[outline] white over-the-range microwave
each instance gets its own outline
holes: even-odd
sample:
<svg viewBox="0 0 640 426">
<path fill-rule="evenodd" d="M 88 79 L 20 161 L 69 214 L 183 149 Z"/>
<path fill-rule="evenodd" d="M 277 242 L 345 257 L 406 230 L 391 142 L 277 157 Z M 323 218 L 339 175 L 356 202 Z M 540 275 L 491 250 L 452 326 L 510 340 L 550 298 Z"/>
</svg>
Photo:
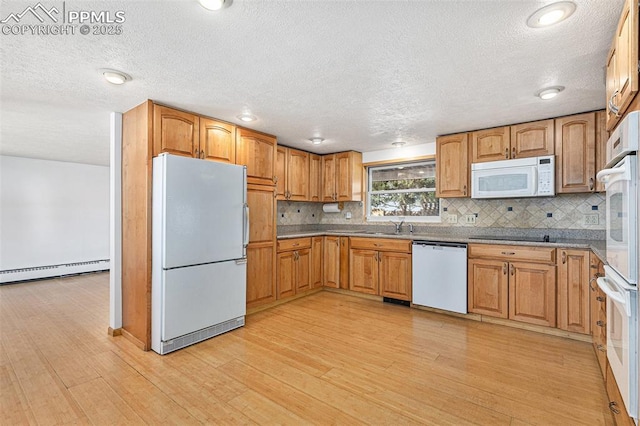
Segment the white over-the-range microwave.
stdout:
<svg viewBox="0 0 640 426">
<path fill-rule="evenodd" d="M 555 196 L 555 156 L 546 156 L 478 163 L 472 163 L 471 168 L 471 198 L 502 198 Z"/>
</svg>

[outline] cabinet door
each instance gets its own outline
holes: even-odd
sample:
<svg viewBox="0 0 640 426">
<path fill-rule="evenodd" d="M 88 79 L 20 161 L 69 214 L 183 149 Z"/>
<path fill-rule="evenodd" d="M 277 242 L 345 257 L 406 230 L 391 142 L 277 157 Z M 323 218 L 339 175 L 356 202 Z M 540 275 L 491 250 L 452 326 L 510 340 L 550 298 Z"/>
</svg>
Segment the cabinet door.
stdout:
<svg viewBox="0 0 640 426">
<path fill-rule="evenodd" d="M 616 40 L 614 37 L 613 45 L 607 57 L 606 70 L 606 87 L 605 91 L 606 95 L 606 128 L 608 131 L 612 131 L 619 119 L 619 117 L 614 110 L 610 109 L 617 101 L 617 87 L 618 83 L 617 74 L 617 61 Z"/>
<path fill-rule="evenodd" d="M 332 236 L 326 236 L 324 239 L 324 276 L 323 278 L 324 286 L 334 288 L 340 288 L 340 237 Z"/>
<path fill-rule="evenodd" d="M 285 200 L 287 193 L 287 153 L 288 149 L 284 147 L 278 146 L 276 153 L 276 194 L 278 200 Z"/>
<path fill-rule="evenodd" d="M 601 170 L 605 168 L 606 162 L 606 144 L 609 135 L 606 129 L 606 111 L 596 111 L 596 122 L 595 159 L 595 170 L 596 174 Z M 604 183 L 596 180 L 595 192 L 604 192 L 605 190 Z"/>
<path fill-rule="evenodd" d="M 361 153 L 351 152 L 335 154 L 335 175 L 336 197 L 337 201 L 362 201 L 362 188 L 363 174 Z"/>
<path fill-rule="evenodd" d="M 368 294 L 378 295 L 378 287 L 379 261 L 378 252 L 373 250 L 351 249 L 350 254 L 350 290 Z"/>
<path fill-rule="evenodd" d="M 509 319 L 550 327 L 556 327 L 556 265 L 549 265 L 519 262 L 510 262 L 509 267 Z"/>
<path fill-rule="evenodd" d="M 336 161 L 335 154 L 323 156 L 322 161 L 322 201 L 329 201 L 329 202 L 337 200 L 336 187 L 335 177 L 336 173 Z"/>
<path fill-rule="evenodd" d="M 276 223 L 275 218 L 276 204 L 274 188 L 260 185 L 250 185 L 247 185 L 247 201 L 249 208 L 249 218 L 250 222 L 249 237 L 249 242 L 268 242 L 274 244 L 276 237 Z"/>
<path fill-rule="evenodd" d="M 569 331 L 586 334 L 590 334 L 589 299 L 589 293 L 588 288 L 590 275 L 589 260 L 589 252 L 586 250 L 567 250 L 563 249 L 560 253 L 560 258 L 558 276 L 558 328 Z"/>
<path fill-rule="evenodd" d="M 520 158 L 542 156 L 554 154 L 554 119 L 545 120 L 511 126 L 510 128 L 511 138 L 511 151 L 510 158 Z"/>
<path fill-rule="evenodd" d="M 470 193 L 468 190 L 469 178 L 468 134 L 464 133 L 439 137 L 436 140 L 436 196 L 442 198 L 468 197 Z"/>
<path fill-rule="evenodd" d="M 502 318 L 508 318 L 508 262 L 494 260 L 474 259 L 470 259 L 468 263 L 468 308 L 469 312 Z"/>
<path fill-rule="evenodd" d="M 296 251 L 285 251 L 277 254 L 276 271 L 277 269 L 277 298 L 281 299 L 295 295 L 296 291 Z"/>
<path fill-rule="evenodd" d="M 199 157 L 199 118 L 195 115 L 159 105 L 154 105 L 153 142 L 153 155 L 156 156 L 163 152 L 190 157 Z"/>
<path fill-rule="evenodd" d="M 612 370 L 609 364 L 607 362 L 607 370 L 605 384 L 606 382 L 606 389 L 609 400 L 609 408 L 615 420 L 615 425 L 620 426 L 635 426 L 634 420 L 629 416 L 617 384 Z"/>
<path fill-rule="evenodd" d="M 345 289 L 349 289 L 350 276 L 349 269 L 350 262 L 349 261 L 350 237 L 341 237 L 339 242 L 340 248 L 340 259 L 339 272 L 340 288 Z"/>
<path fill-rule="evenodd" d="M 309 201 L 316 202 L 321 201 L 322 175 L 322 156 L 314 154 L 310 154 L 309 179 Z"/>
<path fill-rule="evenodd" d="M 309 196 L 309 153 L 302 151 L 292 149 L 288 149 L 287 156 L 287 177 L 286 181 L 288 193 L 288 199 L 295 201 L 307 201 Z"/>
<path fill-rule="evenodd" d="M 619 23 L 617 28 L 615 46 L 616 46 L 617 74 L 617 80 L 616 89 L 620 92 L 614 99 L 614 103 L 622 115 L 625 111 L 638 91 L 638 38 L 639 34 L 638 25 L 638 0 L 626 0 L 623 9 Z"/>
<path fill-rule="evenodd" d="M 411 254 L 406 253 L 384 252 L 378 252 L 379 268 L 379 278 L 380 296 L 409 301 L 411 300 Z"/>
<path fill-rule="evenodd" d="M 309 290 L 311 287 L 311 249 L 305 248 L 307 249 L 301 249 L 296 251 L 296 281 L 295 279 L 296 287 L 296 293 L 300 293 Z"/>
<path fill-rule="evenodd" d="M 510 148 L 510 128 L 507 126 L 503 127 L 476 131 L 471 133 L 471 162 L 474 163 L 503 160 L 510 158 L 511 153 Z"/>
<path fill-rule="evenodd" d="M 200 135 L 199 139 L 200 157 L 204 159 L 234 164 L 236 159 L 235 150 L 235 126 L 228 124 L 205 118 L 200 118 Z"/>
<path fill-rule="evenodd" d="M 595 190 L 595 113 L 588 113 L 555 119 L 556 168 L 556 193 L 570 193 L 591 192 Z"/>
<path fill-rule="evenodd" d="M 589 284 L 590 302 L 590 316 L 592 340 L 594 348 L 603 376 L 606 370 L 606 295 L 597 284 L 595 280 L 600 276 L 604 276 L 603 263 L 592 253 L 590 253 L 590 266 L 591 276 Z"/>
<path fill-rule="evenodd" d="M 250 243 L 247 248 L 247 308 L 253 308 L 276 300 L 276 286 L 275 243 Z"/>
<path fill-rule="evenodd" d="M 275 185 L 276 142 L 276 138 L 242 128 L 238 128 L 236 142 L 236 163 L 247 166 L 247 179 L 248 183 L 267 185 Z"/>
<path fill-rule="evenodd" d="M 323 286 L 323 260 L 324 250 L 323 237 L 320 236 L 312 238 L 311 261 L 311 288 L 318 288 Z"/>
</svg>

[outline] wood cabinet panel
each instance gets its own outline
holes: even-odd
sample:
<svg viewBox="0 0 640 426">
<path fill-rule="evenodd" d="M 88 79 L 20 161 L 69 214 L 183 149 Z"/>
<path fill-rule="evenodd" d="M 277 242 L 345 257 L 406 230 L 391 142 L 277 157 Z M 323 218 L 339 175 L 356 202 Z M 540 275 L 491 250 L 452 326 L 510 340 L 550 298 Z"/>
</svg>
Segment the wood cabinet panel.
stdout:
<svg viewBox="0 0 640 426">
<path fill-rule="evenodd" d="M 337 200 L 336 185 L 336 162 L 335 153 L 330 155 L 326 155 L 322 157 L 322 201 L 329 202 Z"/>
<path fill-rule="evenodd" d="M 309 197 L 309 153 L 288 148 L 287 153 L 287 162 L 286 169 L 287 173 L 286 184 L 288 195 L 287 199 L 295 201 L 306 201 Z"/>
<path fill-rule="evenodd" d="M 518 262 L 510 262 L 509 267 L 509 319 L 545 326 L 556 327 L 556 267 L 552 265 Z"/>
<path fill-rule="evenodd" d="M 510 159 L 540 156 L 553 155 L 555 151 L 554 136 L 554 119 L 545 120 L 521 124 L 510 126 L 510 136 L 511 150 Z"/>
<path fill-rule="evenodd" d="M 504 261 L 485 259 L 470 259 L 468 262 L 468 308 L 469 312 L 502 318 L 507 318 L 509 313 L 508 308 L 508 262 Z"/>
<path fill-rule="evenodd" d="M 509 126 L 475 131 L 471 133 L 471 163 L 476 163 L 502 160 L 510 158 L 511 152 L 511 143 L 510 141 L 511 135 Z"/>
<path fill-rule="evenodd" d="M 595 170 L 596 176 L 599 171 L 604 169 L 606 165 L 606 145 L 609 135 L 606 129 L 606 115 L 605 111 L 596 111 L 596 125 L 595 132 L 596 130 L 595 147 Z M 604 183 L 596 179 L 595 192 L 604 192 L 605 190 Z"/>
<path fill-rule="evenodd" d="M 316 202 L 321 201 L 322 193 L 322 156 L 314 154 L 310 154 L 309 157 L 310 164 L 309 169 L 309 201 Z"/>
<path fill-rule="evenodd" d="M 191 157 L 199 157 L 199 116 L 160 105 L 153 105 L 153 156 L 157 156 L 161 153 L 166 152 L 176 155 Z"/>
<path fill-rule="evenodd" d="M 411 301 L 411 255 L 407 253 L 385 252 L 378 252 L 379 268 L 379 287 L 381 296 L 402 300 Z"/>
<path fill-rule="evenodd" d="M 596 117 L 594 112 L 555 119 L 556 171 L 556 193 L 564 193 L 591 192 L 595 190 L 595 129 Z"/>
<path fill-rule="evenodd" d="M 311 263 L 311 288 L 318 288 L 323 286 L 324 266 L 323 258 L 324 256 L 324 238 L 320 236 L 312 237 L 312 245 L 311 254 L 312 258 Z"/>
<path fill-rule="evenodd" d="M 297 250 L 304 248 L 311 248 L 312 242 L 311 237 L 307 237 L 303 238 L 280 239 L 277 243 L 278 251 Z"/>
<path fill-rule="evenodd" d="M 606 379 L 605 381 L 607 394 L 609 398 L 609 408 L 614 417 L 616 426 L 635 426 L 634 420 L 629 416 L 625 405 L 621 395 L 614 375 L 609 364 L 607 362 Z"/>
<path fill-rule="evenodd" d="M 588 287 L 590 275 L 589 258 L 589 251 L 585 250 L 574 250 L 562 249 L 560 253 L 560 260 L 558 266 L 558 328 L 569 331 L 586 334 L 590 334 L 589 299 L 589 294 Z"/>
<path fill-rule="evenodd" d="M 324 286 L 334 288 L 340 288 L 340 262 L 341 258 L 340 253 L 340 237 L 334 236 L 324 236 L 324 254 L 323 258 L 324 262 L 324 276 L 323 278 Z"/>
<path fill-rule="evenodd" d="M 500 260 L 504 260 L 511 261 L 515 260 L 531 262 L 552 263 L 556 263 L 556 249 L 547 247 L 524 246 L 512 245 L 482 244 L 468 244 L 468 257 L 473 257 L 496 258 Z"/>
<path fill-rule="evenodd" d="M 467 133 L 444 136 L 436 138 L 436 195 L 441 198 L 451 198 L 468 197 L 470 193 L 469 188 L 470 171 L 469 162 L 469 142 Z"/>
<path fill-rule="evenodd" d="M 346 237 L 340 237 L 339 244 L 340 247 L 339 252 L 340 261 L 339 262 L 339 272 L 340 288 L 344 289 L 348 289 L 350 285 L 349 282 L 350 278 L 349 265 L 350 265 L 349 258 L 350 242 L 350 238 Z"/>
<path fill-rule="evenodd" d="M 255 185 L 249 184 L 247 187 L 247 201 L 249 208 L 250 227 L 249 234 L 249 242 L 267 242 L 275 244 L 276 232 L 276 223 L 275 218 L 276 204 L 274 188 L 260 185 Z"/>
<path fill-rule="evenodd" d="M 357 237 L 351 237 L 350 242 L 351 248 L 370 249 L 370 250 L 385 251 L 411 252 L 411 246 L 412 242 L 409 240 L 389 239 L 379 238 Z"/>
<path fill-rule="evenodd" d="M 363 177 L 362 154 L 354 151 L 349 151 L 336 154 L 326 155 L 322 157 L 322 201 L 328 202 L 335 201 L 362 201 Z"/>
<path fill-rule="evenodd" d="M 264 242 L 260 243 L 250 243 L 247 248 L 247 308 L 251 308 L 275 301 L 276 299 L 276 255 L 275 244 L 272 242 Z"/>
<path fill-rule="evenodd" d="M 263 134 L 242 128 L 238 128 L 236 134 L 236 163 L 247 166 L 247 183 L 266 185 L 275 185 L 276 151 L 277 142 L 275 137 Z"/>
<path fill-rule="evenodd" d="M 276 266 L 277 270 L 277 300 L 295 295 L 296 291 L 296 264 L 295 251 L 284 251 L 286 252 L 277 253 L 277 262 Z"/>
<path fill-rule="evenodd" d="M 236 157 L 235 152 L 235 126 L 229 123 L 225 123 L 202 117 L 200 117 L 200 122 L 199 126 L 200 130 L 199 142 L 200 158 L 209 160 L 235 164 Z"/>
<path fill-rule="evenodd" d="M 589 282 L 590 304 L 590 310 L 591 332 L 594 349 L 603 377 L 606 373 L 607 353 L 606 342 L 607 344 L 606 329 L 606 323 L 607 319 L 606 312 L 606 295 L 599 287 L 596 282 L 597 277 L 604 276 L 603 262 L 591 252 L 590 254 L 590 265 L 591 277 Z"/>
<path fill-rule="evenodd" d="M 350 260 L 350 280 L 349 289 L 355 291 L 368 294 L 378 294 L 378 275 L 379 271 L 378 264 L 378 252 L 373 250 L 351 249 Z"/>
<path fill-rule="evenodd" d="M 311 248 L 305 248 L 295 251 L 296 255 L 296 293 L 301 293 L 310 289 L 311 289 L 311 269 L 312 263 Z"/>
<path fill-rule="evenodd" d="M 619 110 L 621 114 L 626 110 L 638 90 L 638 38 L 639 34 L 638 25 L 638 0 L 626 0 L 624 4 L 620 19 L 618 25 L 615 38 L 616 56 L 616 89 L 618 92 L 614 99 L 614 104 Z"/>
<path fill-rule="evenodd" d="M 286 200 L 286 185 L 287 163 L 287 148 L 278 146 L 276 152 L 276 195 L 278 200 Z"/>
</svg>

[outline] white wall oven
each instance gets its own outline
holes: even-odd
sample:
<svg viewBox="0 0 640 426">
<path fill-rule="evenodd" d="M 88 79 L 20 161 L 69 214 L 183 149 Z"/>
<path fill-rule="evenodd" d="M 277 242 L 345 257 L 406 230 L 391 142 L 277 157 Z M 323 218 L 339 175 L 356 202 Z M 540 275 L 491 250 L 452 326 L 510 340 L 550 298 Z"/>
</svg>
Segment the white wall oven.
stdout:
<svg viewBox="0 0 640 426">
<path fill-rule="evenodd" d="M 607 168 L 598 173 L 598 179 L 605 183 L 606 195 L 606 256 L 608 264 L 605 268 L 605 277 L 598 278 L 598 285 L 607 295 L 607 356 L 629 415 L 634 418 L 638 419 L 638 304 L 637 300 L 638 266 L 638 163 L 637 155 L 640 130 L 640 111 L 634 111 L 623 120 L 607 141 Z"/>
</svg>

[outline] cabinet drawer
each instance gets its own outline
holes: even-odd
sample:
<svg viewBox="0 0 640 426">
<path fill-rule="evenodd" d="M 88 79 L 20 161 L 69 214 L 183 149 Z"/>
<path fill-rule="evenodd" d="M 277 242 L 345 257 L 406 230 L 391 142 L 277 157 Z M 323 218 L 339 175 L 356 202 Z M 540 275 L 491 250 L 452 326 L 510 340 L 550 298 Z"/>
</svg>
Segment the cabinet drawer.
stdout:
<svg viewBox="0 0 640 426">
<path fill-rule="evenodd" d="M 311 238 L 309 237 L 307 238 L 294 238 L 290 239 L 278 240 L 277 245 L 277 252 L 296 250 L 304 248 L 311 248 Z"/>
<path fill-rule="evenodd" d="M 366 249 L 381 251 L 411 252 L 411 241 L 407 240 L 373 238 L 359 237 L 351 237 L 350 242 L 351 248 Z"/>
<path fill-rule="evenodd" d="M 468 256 L 471 258 L 483 257 L 481 258 L 498 258 L 508 260 L 520 260 L 529 262 L 552 263 L 556 262 L 556 248 L 506 245 L 476 244 L 468 244 Z"/>
</svg>

